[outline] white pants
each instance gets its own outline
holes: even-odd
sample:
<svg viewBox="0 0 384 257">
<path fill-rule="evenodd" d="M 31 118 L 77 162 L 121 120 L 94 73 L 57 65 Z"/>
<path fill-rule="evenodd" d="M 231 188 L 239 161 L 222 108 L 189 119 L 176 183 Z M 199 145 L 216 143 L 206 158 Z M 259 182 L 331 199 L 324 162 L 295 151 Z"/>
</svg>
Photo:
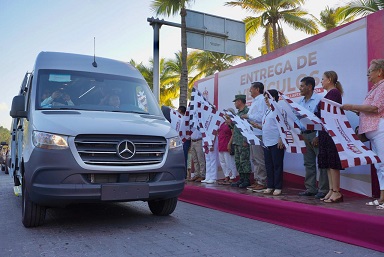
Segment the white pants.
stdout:
<svg viewBox="0 0 384 257">
<path fill-rule="evenodd" d="M 209 154 L 205 154 L 206 166 L 206 171 L 205 180 L 216 180 L 217 178 L 218 160 L 218 150 L 217 139 L 216 141 L 213 148 L 214 150 L 207 153 Z"/>
<path fill-rule="evenodd" d="M 232 154 L 231 156 L 229 152 L 219 152 L 219 159 L 220 165 L 223 171 L 225 177 L 230 177 L 230 179 L 232 179 L 236 178 L 237 174 L 237 173 L 234 157 Z"/>
<path fill-rule="evenodd" d="M 374 165 L 377 171 L 377 174 L 380 187 L 380 190 L 384 190 L 384 118 L 381 118 L 380 120 L 378 129 L 374 131 L 366 133 L 367 138 L 371 140 L 370 141 L 372 145 L 372 149 L 378 156 L 381 160 L 382 162 Z"/>
</svg>

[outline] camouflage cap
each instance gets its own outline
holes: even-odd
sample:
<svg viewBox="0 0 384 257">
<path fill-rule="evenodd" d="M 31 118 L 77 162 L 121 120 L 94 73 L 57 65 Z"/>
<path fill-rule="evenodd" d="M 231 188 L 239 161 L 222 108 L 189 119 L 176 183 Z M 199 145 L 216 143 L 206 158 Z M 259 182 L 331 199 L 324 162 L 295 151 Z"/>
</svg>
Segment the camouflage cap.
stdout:
<svg viewBox="0 0 384 257">
<path fill-rule="evenodd" d="M 235 99 L 232 101 L 235 102 L 237 100 L 242 99 L 246 100 L 246 95 L 242 94 L 237 94 L 239 95 L 235 95 Z"/>
</svg>

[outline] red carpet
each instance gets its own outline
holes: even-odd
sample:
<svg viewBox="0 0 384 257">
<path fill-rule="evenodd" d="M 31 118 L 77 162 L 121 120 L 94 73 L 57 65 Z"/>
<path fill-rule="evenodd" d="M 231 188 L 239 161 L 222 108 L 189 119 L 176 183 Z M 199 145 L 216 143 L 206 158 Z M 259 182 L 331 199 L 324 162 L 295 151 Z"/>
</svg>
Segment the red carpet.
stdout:
<svg viewBox="0 0 384 257">
<path fill-rule="evenodd" d="M 181 201 L 225 212 L 286 227 L 297 230 L 360 246 L 384 252 L 384 238 L 381 234 L 384 230 L 384 217 L 378 216 L 374 216 L 352 212 L 327 208 L 305 204 L 252 196 L 244 194 L 230 192 L 194 186 L 186 185 L 182 194 L 179 198 Z"/>
</svg>

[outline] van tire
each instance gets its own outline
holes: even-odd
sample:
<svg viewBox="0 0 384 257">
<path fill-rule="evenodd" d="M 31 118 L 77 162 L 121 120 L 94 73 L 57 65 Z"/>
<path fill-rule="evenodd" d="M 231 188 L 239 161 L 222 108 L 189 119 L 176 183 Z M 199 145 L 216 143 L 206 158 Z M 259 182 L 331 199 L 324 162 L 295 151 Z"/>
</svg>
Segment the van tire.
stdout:
<svg viewBox="0 0 384 257">
<path fill-rule="evenodd" d="M 22 190 L 22 222 L 24 226 L 28 228 L 32 227 L 36 227 L 41 225 L 44 223 L 46 212 L 46 207 L 41 206 L 32 202 L 27 191 L 24 178 L 23 177 Z"/>
<path fill-rule="evenodd" d="M 166 216 L 172 214 L 175 209 L 177 205 L 178 198 L 176 197 L 174 198 L 173 198 L 162 200 L 154 200 L 148 201 L 148 205 L 150 210 L 154 215 L 161 216 Z"/>
</svg>

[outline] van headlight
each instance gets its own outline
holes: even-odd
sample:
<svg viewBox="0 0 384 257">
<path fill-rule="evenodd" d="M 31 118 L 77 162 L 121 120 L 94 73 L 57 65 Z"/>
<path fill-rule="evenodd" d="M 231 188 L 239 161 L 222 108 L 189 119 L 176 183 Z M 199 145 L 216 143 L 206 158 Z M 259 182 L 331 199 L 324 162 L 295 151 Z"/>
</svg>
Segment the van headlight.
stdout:
<svg viewBox="0 0 384 257">
<path fill-rule="evenodd" d="M 180 137 L 178 136 L 176 137 L 175 137 L 168 139 L 169 143 L 169 149 L 174 149 L 180 147 L 182 147 L 182 141 Z"/>
<path fill-rule="evenodd" d="M 67 142 L 68 138 L 67 136 L 59 135 L 52 134 L 38 131 L 33 131 L 32 138 L 33 143 L 35 147 L 46 149 L 64 149 L 68 148 L 68 144 Z"/>
</svg>

